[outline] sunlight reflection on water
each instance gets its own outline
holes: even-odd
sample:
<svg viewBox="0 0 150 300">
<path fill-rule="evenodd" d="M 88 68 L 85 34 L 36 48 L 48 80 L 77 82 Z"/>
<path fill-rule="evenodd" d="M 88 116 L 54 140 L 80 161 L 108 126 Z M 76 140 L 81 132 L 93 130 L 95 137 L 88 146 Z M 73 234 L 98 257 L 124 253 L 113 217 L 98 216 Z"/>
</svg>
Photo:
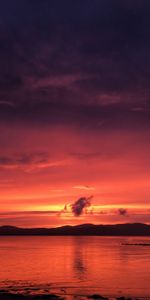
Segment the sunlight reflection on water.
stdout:
<svg viewBox="0 0 150 300">
<path fill-rule="evenodd" d="M 62 290 L 63 289 L 68 292 L 78 294 L 84 291 L 84 294 L 91 293 L 99 291 L 99 293 L 109 295 L 123 295 L 139 297 L 150 296 L 149 277 L 150 279 L 150 247 L 145 247 L 138 245 L 123 245 L 123 243 L 150 243 L 150 238 L 146 237 L 86 237 L 82 236 L 78 237 L 73 237 L 0 237 L 0 284 L 1 288 L 6 288 L 12 290 L 23 290 L 29 292 L 35 293 L 40 290 L 41 292 Z"/>
</svg>

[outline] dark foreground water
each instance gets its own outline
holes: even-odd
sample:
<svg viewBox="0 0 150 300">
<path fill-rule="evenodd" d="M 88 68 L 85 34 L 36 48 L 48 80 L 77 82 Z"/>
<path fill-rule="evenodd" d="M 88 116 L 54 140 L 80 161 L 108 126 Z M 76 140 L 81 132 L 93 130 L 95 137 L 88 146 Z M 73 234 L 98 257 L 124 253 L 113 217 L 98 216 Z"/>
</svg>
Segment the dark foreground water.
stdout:
<svg viewBox="0 0 150 300">
<path fill-rule="evenodd" d="M 103 295 L 114 297 L 122 295 L 150 299 L 150 247 L 141 245 L 122 245 L 125 244 L 150 244 L 150 238 L 142 237 L 73 237 L 0 237 L 0 289 L 5 289 L 11 291 L 22 291 L 26 293 L 43 293 L 60 291 L 60 293 L 65 294 L 84 295 L 98 292 Z"/>
</svg>

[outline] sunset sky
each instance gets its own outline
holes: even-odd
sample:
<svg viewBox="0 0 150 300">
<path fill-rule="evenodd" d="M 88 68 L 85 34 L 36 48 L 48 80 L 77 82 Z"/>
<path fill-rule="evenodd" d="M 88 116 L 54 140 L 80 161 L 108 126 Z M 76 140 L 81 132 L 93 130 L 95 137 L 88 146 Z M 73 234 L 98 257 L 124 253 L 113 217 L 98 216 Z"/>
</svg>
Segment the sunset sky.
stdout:
<svg viewBox="0 0 150 300">
<path fill-rule="evenodd" d="M 0 3 L 0 225 L 12 225 L 24 227 L 50 227 L 68 224 L 92 223 L 101 224 L 136 222 L 150 223 L 150 0 L 12 0 L 5 0 Z M 85 208 L 80 216 L 75 215 L 71 206 L 82 197 L 86 199 L 91 197 L 89 206 Z"/>
</svg>

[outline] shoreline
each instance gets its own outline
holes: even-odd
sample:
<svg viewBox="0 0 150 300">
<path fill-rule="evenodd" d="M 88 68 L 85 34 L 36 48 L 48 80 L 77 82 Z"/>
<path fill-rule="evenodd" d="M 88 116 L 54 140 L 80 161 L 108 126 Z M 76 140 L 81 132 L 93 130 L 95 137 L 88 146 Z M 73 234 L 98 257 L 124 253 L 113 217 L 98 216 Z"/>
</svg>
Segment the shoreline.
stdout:
<svg viewBox="0 0 150 300">
<path fill-rule="evenodd" d="M 66 294 L 61 292 L 55 293 L 51 293 L 39 294 L 41 293 L 35 294 L 31 294 L 27 292 L 25 293 L 26 292 L 21 293 L 21 292 L 18 293 L 12 292 L 5 290 L 0 290 L 0 299 L 5 300 L 88 300 L 92 299 L 103 300 L 150 300 L 150 297 L 144 296 L 146 297 L 137 297 L 125 296 L 121 295 L 116 297 L 110 296 L 109 297 L 104 295 L 98 294 L 100 293 L 87 295 L 83 294 L 70 294 L 66 293 Z"/>
</svg>

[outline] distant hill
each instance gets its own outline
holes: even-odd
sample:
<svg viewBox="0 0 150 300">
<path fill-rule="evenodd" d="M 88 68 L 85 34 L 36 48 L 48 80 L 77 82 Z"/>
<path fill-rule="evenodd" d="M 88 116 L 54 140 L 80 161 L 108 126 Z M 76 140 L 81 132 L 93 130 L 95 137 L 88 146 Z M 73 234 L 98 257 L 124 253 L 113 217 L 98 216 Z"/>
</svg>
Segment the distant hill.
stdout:
<svg viewBox="0 0 150 300">
<path fill-rule="evenodd" d="M 20 235 L 25 236 L 23 235 L 48 236 L 57 236 L 80 235 L 101 236 L 150 236 L 150 225 L 139 223 L 127 223 L 127 224 L 105 225 L 101 225 L 85 224 L 74 226 L 66 226 L 55 228 L 21 228 L 10 226 L 1 226 L 0 229 L 0 235 Z"/>
</svg>

